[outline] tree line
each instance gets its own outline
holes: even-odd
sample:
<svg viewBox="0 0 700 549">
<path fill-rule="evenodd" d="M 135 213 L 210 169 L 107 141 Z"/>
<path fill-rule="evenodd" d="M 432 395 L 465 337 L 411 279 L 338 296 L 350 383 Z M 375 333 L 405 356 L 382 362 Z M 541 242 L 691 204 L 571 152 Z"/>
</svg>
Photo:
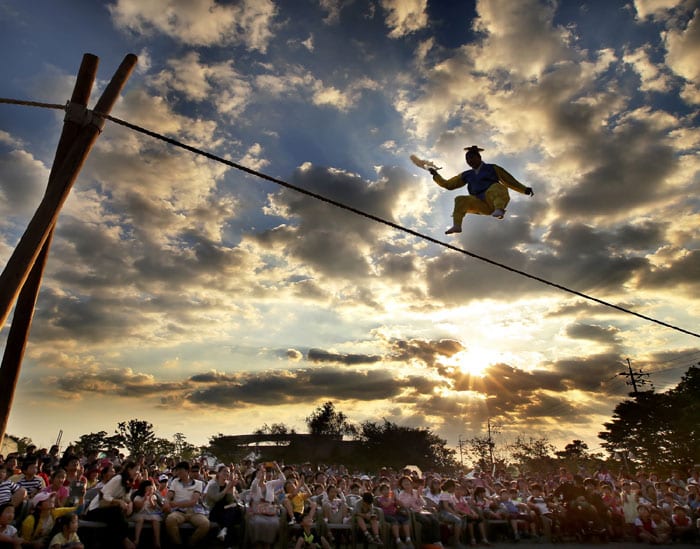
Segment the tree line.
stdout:
<svg viewBox="0 0 700 549">
<path fill-rule="evenodd" d="M 611 421 L 603 424 L 604 429 L 598 435 L 607 454 L 589 452 L 588 446 L 580 440 L 574 440 L 558 451 L 546 437 L 534 438 L 519 437 L 509 444 L 497 445 L 491 437 L 474 437 L 461 446 L 459 458 L 455 449 L 448 447 L 447 442 L 429 429 L 401 426 L 385 419 L 379 422 L 369 421 L 355 424 L 329 400 L 317 408 L 305 419 L 308 434 L 342 443 L 352 442 L 352 452 L 343 454 L 343 463 L 350 467 L 358 467 L 370 470 L 382 466 L 402 467 L 410 463 L 425 469 L 452 471 L 477 465 L 486 470 L 509 470 L 518 474 L 550 471 L 562 466 L 575 470 L 582 467 L 592 471 L 605 464 L 612 470 L 623 470 L 631 474 L 638 468 L 650 468 L 660 471 L 691 467 L 700 461 L 700 371 L 699 364 L 690 367 L 677 386 L 659 394 L 653 390 L 634 393 L 615 407 Z M 73 444 L 75 452 L 105 451 L 111 448 L 124 448 L 129 455 L 177 456 L 182 459 L 190 459 L 203 453 L 210 453 L 225 461 L 234 461 L 241 458 L 226 443 L 226 436 L 220 433 L 211 437 L 208 445 L 198 447 L 189 443 L 183 433 L 176 433 L 171 440 L 157 437 L 153 425 L 148 421 L 132 419 L 118 423 L 112 435 L 102 431 L 82 435 Z M 252 433 L 259 435 L 297 435 L 296 431 L 283 423 L 265 424 Z M 32 439 L 13 437 L 26 446 Z M 265 446 L 256 450 L 264 454 Z"/>
</svg>

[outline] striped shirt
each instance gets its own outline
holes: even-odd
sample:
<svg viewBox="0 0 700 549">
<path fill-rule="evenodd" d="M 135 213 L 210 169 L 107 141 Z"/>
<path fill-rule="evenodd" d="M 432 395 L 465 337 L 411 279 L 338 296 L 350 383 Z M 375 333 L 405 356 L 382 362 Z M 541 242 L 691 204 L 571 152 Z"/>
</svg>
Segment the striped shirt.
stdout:
<svg viewBox="0 0 700 549">
<path fill-rule="evenodd" d="M 20 485 L 8 480 L 0 482 L 0 505 L 11 502 L 12 495 L 20 489 Z"/>
<path fill-rule="evenodd" d="M 26 489 L 28 496 L 30 497 L 42 490 L 46 487 L 43 479 L 39 476 L 35 476 L 31 479 L 26 479 L 22 474 L 19 479 L 16 480 L 16 483 L 20 486 Z"/>
</svg>

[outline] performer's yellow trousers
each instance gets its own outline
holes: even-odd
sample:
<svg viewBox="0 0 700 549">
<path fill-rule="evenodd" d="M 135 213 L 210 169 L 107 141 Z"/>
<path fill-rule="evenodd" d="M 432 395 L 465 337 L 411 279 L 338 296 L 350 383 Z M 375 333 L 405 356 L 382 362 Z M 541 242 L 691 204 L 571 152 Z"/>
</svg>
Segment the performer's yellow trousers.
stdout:
<svg viewBox="0 0 700 549">
<path fill-rule="evenodd" d="M 505 210 L 510 198 L 507 187 L 499 183 L 495 183 L 489 187 L 485 193 L 483 201 L 475 195 L 460 196 L 456 197 L 454 206 L 453 215 L 454 222 L 456 226 L 460 226 L 464 217 L 467 213 L 471 213 L 485 215 L 490 215 L 497 209 Z"/>
</svg>

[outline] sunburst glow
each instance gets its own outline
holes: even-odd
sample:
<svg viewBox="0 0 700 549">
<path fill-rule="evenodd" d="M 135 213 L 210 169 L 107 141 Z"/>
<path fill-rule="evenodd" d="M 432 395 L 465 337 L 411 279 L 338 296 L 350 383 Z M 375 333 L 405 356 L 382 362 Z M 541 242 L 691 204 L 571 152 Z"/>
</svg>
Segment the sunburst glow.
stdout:
<svg viewBox="0 0 700 549">
<path fill-rule="evenodd" d="M 476 347 L 469 350 L 458 353 L 452 357 L 451 364 L 460 370 L 462 373 L 480 377 L 486 377 L 489 366 L 499 361 L 498 353 L 491 350 L 479 348 Z"/>
</svg>

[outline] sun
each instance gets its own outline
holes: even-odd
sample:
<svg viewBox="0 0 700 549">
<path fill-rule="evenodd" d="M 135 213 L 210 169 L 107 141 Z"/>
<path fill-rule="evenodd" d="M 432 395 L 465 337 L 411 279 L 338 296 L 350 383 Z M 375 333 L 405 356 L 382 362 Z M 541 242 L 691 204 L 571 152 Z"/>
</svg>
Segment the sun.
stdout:
<svg viewBox="0 0 700 549">
<path fill-rule="evenodd" d="M 473 348 L 456 354 L 451 358 L 450 362 L 464 374 L 477 377 L 485 377 L 490 366 L 498 361 L 496 354 L 492 351 L 477 348 Z"/>
</svg>

